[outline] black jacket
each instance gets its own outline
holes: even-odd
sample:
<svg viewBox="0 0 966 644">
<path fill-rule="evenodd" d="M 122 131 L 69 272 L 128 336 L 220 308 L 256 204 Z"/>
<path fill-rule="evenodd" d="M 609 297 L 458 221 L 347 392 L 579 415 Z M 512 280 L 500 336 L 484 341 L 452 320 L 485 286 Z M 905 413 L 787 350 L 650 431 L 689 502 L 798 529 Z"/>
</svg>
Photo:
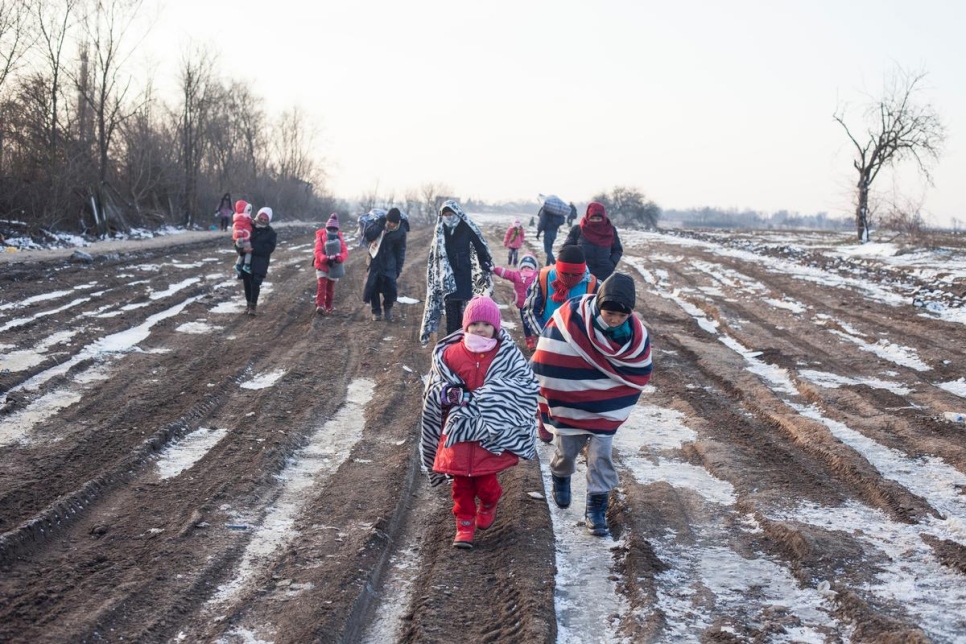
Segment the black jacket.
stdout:
<svg viewBox="0 0 966 644">
<path fill-rule="evenodd" d="M 377 254 L 371 260 L 369 267 L 369 273 L 375 273 L 396 279 L 401 273 L 404 264 L 407 246 L 407 236 L 409 229 L 409 223 L 407 219 L 402 219 L 398 228 L 394 231 L 385 232 Z M 381 216 L 369 225 L 365 231 L 365 238 L 367 245 L 379 238 L 385 229 L 386 218 Z"/>
<path fill-rule="evenodd" d="M 451 230 L 443 224 L 445 248 L 446 255 L 454 275 L 456 283 L 456 291 L 448 296 L 449 299 L 464 300 L 470 300 L 473 296 L 473 287 L 471 253 L 471 243 L 474 248 L 481 264 L 485 271 L 491 271 L 493 263 L 486 246 L 466 223 L 461 220 L 457 226 Z"/>
<path fill-rule="evenodd" d="M 370 302 L 380 282 L 379 278 L 384 277 L 395 282 L 401 273 L 405 259 L 409 226 L 409 220 L 404 218 L 396 230 L 385 232 L 376 255 L 370 259 L 367 278 L 364 288 L 363 299 L 366 303 Z M 381 216 L 366 227 L 364 235 L 367 246 L 376 240 L 383 234 L 386 224 L 386 216 Z"/>
<path fill-rule="evenodd" d="M 267 275 L 271 255 L 276 248 L 277 238 L 277 233 L 270 225 L 263 228 L 258 226 L 253 226 L 250 239 L 252 249 L 251 270 L 253 275 L 263 278 Z"/>
<path fill-rule="evenodd" d="M 563 245 L 578 245 L 584 253 L 587 266 L 590 271 L 599 281 L 603 281 L 613 273 L 623 254 L 623 250 L 616 227 L 614 231 L 614 240 L 610 247 L 596 246 L 583 236 L 579 223 L 571 228 Z"/>
</svg>

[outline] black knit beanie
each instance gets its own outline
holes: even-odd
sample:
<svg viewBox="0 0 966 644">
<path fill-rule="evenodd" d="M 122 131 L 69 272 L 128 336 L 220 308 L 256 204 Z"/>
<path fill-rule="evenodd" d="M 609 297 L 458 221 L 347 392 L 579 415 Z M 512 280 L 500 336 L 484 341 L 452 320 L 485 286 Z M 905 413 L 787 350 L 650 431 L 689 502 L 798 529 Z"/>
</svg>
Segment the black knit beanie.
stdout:
<svg viewBox="0 0 966 644">
<path fill-rule="evenodd" d="M 627 274 L 615 272 L 601 283 L 597 293 L 597 306 L 602 310 L 614 311 L 629 314 L 633 311 L 636 303 L 636 293 L 634 280 Z"/>
<path fill-rule="evenodd" d="M 570 264 L 581 264 L 585 263 L 585 257 L 584 253 L 580 247 L 575 245 L 568 245 L 561 248 L 556 257 L 556 260 L 562 262 Z"/>
</svg>

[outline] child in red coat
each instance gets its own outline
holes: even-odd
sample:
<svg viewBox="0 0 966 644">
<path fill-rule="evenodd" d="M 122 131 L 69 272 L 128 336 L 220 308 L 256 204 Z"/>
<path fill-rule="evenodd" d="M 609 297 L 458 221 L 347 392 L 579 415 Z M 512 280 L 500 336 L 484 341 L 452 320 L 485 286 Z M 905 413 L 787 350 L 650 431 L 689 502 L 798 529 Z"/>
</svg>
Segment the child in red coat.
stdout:
<svg viewBox="0 0 966 644">
<path fill-rule="evenodd" d="M 476 296 L 465 307 L 461 329 L 443 338 L 434 349 L 431 369 L 423 397 L 422 428 L 420 445 L 422 466 L 434 486 L 452 477 L 453 512 L 456 518 L 455 548 L 472 549 L 476 529 L 485 530 L 493 524 L 502 489 L 496 474 L 516 464 L 519 458 L 535 458 L 535 423 L 537 383 L 529 364 L 500 323 L 500 309 L 490 297 Z"/>
<path fill-rule="evenodd" d="M 348 248 L 339 229 L 339 222 L 337 213 L 332 213 L 329 218 L 324 229 L 317 230 L 314 252 L 317 281 L 316 310 L 318 314 L 327 315 L 332 313 L 334 302 L 334 285 L 345 273 L 344 263 L 348 254 Z"/>
<path fill-rule="evenodd" d="M 240 280 L 242 272 L 251 274 L 252 246 L 250 240 L 252 232 L 252 205 L 244 200 L 238 200 L 235 205 L 235 214 L 233 215 L 232 236 L 239 257 L 234 266 Z"/>
</svg>

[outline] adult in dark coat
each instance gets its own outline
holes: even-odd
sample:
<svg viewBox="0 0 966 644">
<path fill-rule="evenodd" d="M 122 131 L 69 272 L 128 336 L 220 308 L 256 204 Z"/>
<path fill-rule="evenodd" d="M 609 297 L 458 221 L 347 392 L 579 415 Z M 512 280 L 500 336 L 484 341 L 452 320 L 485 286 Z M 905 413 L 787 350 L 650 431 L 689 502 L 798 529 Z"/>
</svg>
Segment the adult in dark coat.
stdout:
<svg viewBox="0 0 966 644">
<path fill-rule="evenodd" d="M 587 267 L 594 276 L 601 282 L 609 277 L 614 271 L 623 254 L 623 250 L 617 230 L 610 221 L 606 214 L 605 207 L 597 202 L 593 202 L 588 205 L 586 213 L 579 223 L 571 228 L 564 245 L 577 245 L 583 250 Z"/>
<path fill-rule="evenodd" d="M 538 212 L 538 221 L 537 232 L 535 238 L 539 241 L 541 233 L 545 236 L 543 241 L 546 257 L 546 265 L 551 265 L 555 263 L 555 259 L 552 248 L 558 233 L 558 229 L 564 223 L 565 219 L 554 215 L 547 211 L 546 207 L 542 206 Z"/>
<path fill-rule="evenodd" d="M 481 230 L 463 211 L 455 200 L 447 200 L 440 208 L 427 261 L 427 294 L 420 334 L 420 343 L 427 347 L 430 334 L 438 331 L 441 316 L 445 313 L 447 335 L 461 328 L 463 315 L 466 304 L 474 296 L 492 292 L 493 259 Z"/>
<path fill-rule="evenodd" d="M 252 248 L 251 273 L 242 272 L 242 276 L 247 306 L 246 311 L 247 315 L 255 316 L 261 285 L 267 275 L 271 255 L 275 249 L 277 241 L 277 234 L 270 225 L 273 214 L 272 208 L 263 207 L 257 213 L 254 219 L 250 240 Z"/>
<path fill-rule="evenodd" d="M 392 309 L 397 299 L 397 281 L 404 265 L 409 224 L 408 219 L 403 218 L 399 208 L 392 208 L 384 215 L 380 215 L 366 227 L 364 237 L 368 246 L 369 258 L 368 274 L 364 288 L 363 301 L 371 305 L 372 317 L 374 321 L 382 320 L 384 310 L 386 321 L 392 321 L 393 317 Z"/>
</svg>

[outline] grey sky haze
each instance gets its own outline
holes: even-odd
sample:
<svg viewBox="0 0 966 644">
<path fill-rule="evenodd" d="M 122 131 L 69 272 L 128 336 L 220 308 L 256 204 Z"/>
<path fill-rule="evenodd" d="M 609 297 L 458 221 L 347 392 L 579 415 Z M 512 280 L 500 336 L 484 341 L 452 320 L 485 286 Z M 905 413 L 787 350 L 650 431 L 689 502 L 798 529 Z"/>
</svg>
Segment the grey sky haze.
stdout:
<svg viewBox="0 0 966 644">
<path fill-rule="evenodd" d="M 925 198 L 924 213 L 932 224 L 966 223 L 966 194 L 958 184 L 966 174 L 966 73 L 965 2 L 930 0 L 915 2 L 856 0 L 692 2 L 495 0 L 484 4 L 428 0 L 341 2 L 165 0 L 148 45 L 158 62 L 159 80 L 176 75 L 178 58 L 190 42 L 203 43 L 218 53 L 221 76 L 248 81 L 273 111 L 298 106 L 320 123 L 319 152 L 326 160 L 332 191 L 346 199 L 376 188 L 384 195 L 440 181 L 464 198 L 535 199 L 537 193 L 553 193 L 577 202 L 616 185 L 636 186 L 664 208 L 708 206 L 850 214 L 853 148 L 831 114 L 845 104 L 849 121 L 858 127 L 862 102 L 881 92 L 884 77 L 895 66 L 928 72 L 926 98 L 941 112 L 948 129 L 946 152 L 934 170 L 935 187 L 929 187 L 912 171 L 878 178 L 879 188 Z"/>
</svg>

